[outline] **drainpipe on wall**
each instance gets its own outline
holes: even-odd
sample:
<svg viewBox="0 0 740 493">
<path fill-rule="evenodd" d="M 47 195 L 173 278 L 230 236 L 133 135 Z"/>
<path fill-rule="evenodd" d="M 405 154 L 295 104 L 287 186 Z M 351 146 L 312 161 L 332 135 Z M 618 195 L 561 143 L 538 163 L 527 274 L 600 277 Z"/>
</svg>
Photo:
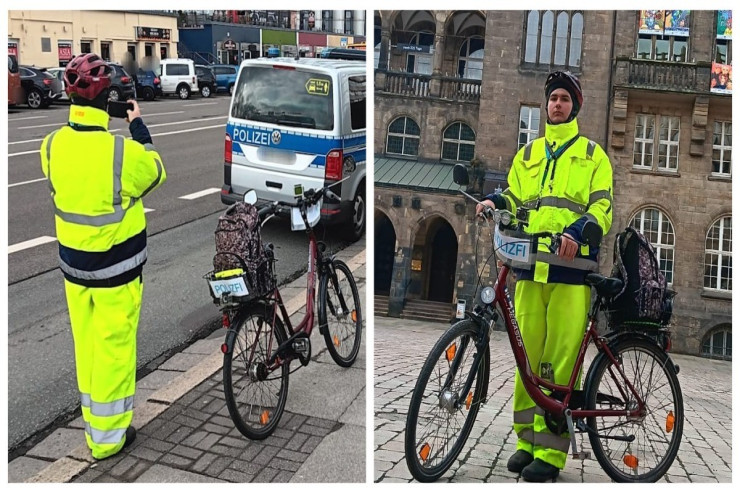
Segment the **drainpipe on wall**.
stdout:
<svg viewBox="0 0 740 493">
<path fill-rule="evenodd" d="M 616 21 L 617 11 L 613 11 L 612 34 L 610 61 L 611 67 L 609 75 L 607 104 L 606 113 L 606 121 L 607 123 L 605 131 L 605 137 L 604 144 L 608 150 L 609 135 L 609 131 L 611 123 L 610 117 L 611 115 L 611 109 L 614 99 L 613 76 L 615 69 L 615 62 L 614 55 L 615 51 Z"/>
</svg>

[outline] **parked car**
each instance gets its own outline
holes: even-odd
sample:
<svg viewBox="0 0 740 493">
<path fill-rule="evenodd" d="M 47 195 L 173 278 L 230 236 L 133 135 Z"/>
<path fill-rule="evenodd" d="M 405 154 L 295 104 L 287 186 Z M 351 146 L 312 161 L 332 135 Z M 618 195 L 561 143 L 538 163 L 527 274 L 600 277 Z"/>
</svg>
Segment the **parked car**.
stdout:
<svg viewBox="0 0 740 493">
<path fill-rule="evenodd" d="M 217 87 L 215 74 L 210 67 L 202 65 L 195 65 L 198 82 L 198 86 L 202 97 L 208 98 L 212 94 L 216 92 Z"/>
<path fill-rule="evenodd" d="M 66 91 L 66 86 L 64 82 L 64 77 L 65 67 L 59 67 L 57 68 L 48 68 L 48 72 L 53 75 L 60 81 L 61 81 L 63 89 L 62 94 L 59 99 L 61 101 L 69 101 L 69 97 Z"/>
<path fill-rule="evenodd" d="M 227 91 L 231 96 L 236 80 L 236 78 L 239 67 L 235 65 L 228 65 L 216 64 L 210 66 L 214 73 L 215 73 L 217 86 L 217 91 Z"/>
<path fill-rule="evenodd" d="M 147 101 L 153 100 L 157 97 L 162 95 L 162 91 L 161 80 L 153 70 L 144 70 L 139 68 L 136 73 L 135 81 L 136 87 L 136 94 L 140 97 Z"/>
<path fill-rule="evenodd" d="M 17 59 L 14 55 L 8 54 L 8 105 L 12 106 L 20 104 L 24 100 L 23 90 L 21 87 L 21 81 Z"/>
<path fill-rule="evenodd" d="M 115 101 L 124 101 L 136 98 L 136 90 L 134 80 L 124 68 L 121 64 L 109 63 L 113 71 L 111 75 L 111 85 L 109 91 L 109 99 Z"/>
<path fill-rule="evenodd" d="M 176 94 L 179 98 L 184 100 L 189 98 L 192 93 L 199 91 L 194 61 L 190 59 L 179 59 L 171 58 L 161 60 L 160 65 L 160 77 L 163 95 Z"/>
<path fill-rule="evenodd" d="M 48 107 L 51 102 L 59 99 L 64 91 L 62 84 L 55 76 L 49 73 L 46 69 L 33 66 L 25 66 L 23 65 L 19 68 L 21 80 L 21 84 L 25 93 L 25 100 L 29 108 L 36 109 Z"/>
<path fill-rule="evenodd" d="M 328 224 L 341 224 L 344 236 L 355 242 L 365 230 L 366 124 L 366 70 L 364 62 L 305 58 L 263 58 L 242 61 L 226 126 L 224 153 L 224 181 L 221 193 L 222 204 L 230 204 L 240 200 L 247 191 L 254 190 L 261 201 L 293 201 L 296 187 L 301 185 L 304 190 L 317 189 L 347 178 L 333 190 L 341 199 L 339 204 L 324 202 L 321 208 L 321 218 Z"/>
</svg>

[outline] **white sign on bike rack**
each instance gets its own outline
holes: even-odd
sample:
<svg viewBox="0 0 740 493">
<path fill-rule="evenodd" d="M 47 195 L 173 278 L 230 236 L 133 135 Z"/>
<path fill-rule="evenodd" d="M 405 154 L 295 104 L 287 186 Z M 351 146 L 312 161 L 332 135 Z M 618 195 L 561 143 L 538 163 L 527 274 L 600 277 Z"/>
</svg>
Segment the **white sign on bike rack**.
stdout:
<svg viewBox="0 0 740 493">
<path fill-rule="evenodd" d="M 237 278 L 218 280 L 209 280 L 212 291 L 215 296 L 218 297 L 227 292 L 234 296 L 245 296 L 249 294 L 247 287 L 242 277 L 237 277 Z"/>
<path fill-rule="evenodd" d="M 523 264 L 531 265 L 533 261 L 532 248 L 532 241 L 528 238 L 523 238 L 509 235 L 501 231 L 498 225 L 495 226 L 494 243 L 496 250 L 498 256 L 515 263 L 517 267 Z"/>
</svg>

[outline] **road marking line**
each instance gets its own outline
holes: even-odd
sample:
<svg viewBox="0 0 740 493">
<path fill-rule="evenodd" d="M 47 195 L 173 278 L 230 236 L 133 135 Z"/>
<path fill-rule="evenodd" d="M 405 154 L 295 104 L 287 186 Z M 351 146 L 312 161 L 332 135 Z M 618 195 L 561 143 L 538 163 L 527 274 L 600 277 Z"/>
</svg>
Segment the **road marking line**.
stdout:
<svg viewBox="0 0 740 493">
<path fill-rule="evenodd" d="M 9 188 L 22 185 L 29 184 L 41 181 L 45 181 L 47 179 L 45 178 L 40 178 L 38 179 L 21 182 L 16 183 L 12 184 L 9 184 L 8 187 Z"/>
<path fill-rule="evenodd" d="M 9 119 L 8 122 L 12 122 L 17 121 L 35 119 L 39 119 L 48 118 L 48 115 L 44 115 L 46 116 L 35 116 L 12 119 Z"/>
<path fill-rule="evenodd" d="M 155 211 L 153 210 L 155 209 L 143 208 L 144 212 L 147 213 Z"/>
<path fill-rule="evenodd" d="M 51 242 L 56 241 L 56 237 L 42 236 L 41 237 L 15 244 L 8 247 L 8 254 L 10 254 L 26 249 Z"/>
<path fill-rule="evenodd" d="M 182 105 L 184 106 L 187 107 L 192 107 L 206 105 L 211 105 L 220 104 L 217 102 L 209 102 L 205 103 L 189 104 Z"/>
<path fill-rule="evenodd" d="M 225 124 L 227 121 L 227 116 L 217 116 L 219 117 L 214 117 L 198 119 L 189 120 L 187 121 L 177 122 L 161 123 L 157 124 L 147 125 L 148 128 L 151 128 L 165 126 L 169 126 L 181 124 L 194 123 L 223 119 Z"/>
<path fill-rule="evenodd" d="M 8 157 L 12 157 L 17 156 L 31 154 L 39 153 L 41 151 L 37 150 L 32 150 L 34 151 L 26 151 L 17 153 L 9 154 L 8 153 Z"/>
<path fill-rule="evenodd" d="M 46 124 L 41 125 L 29 126 L 18 127 L 17 130 L 21 130 L 39 128 L 57 126 L 64 126 L 69 122 L 65 121 L 65 122 Z M 147 114 L 144 116 L 148 117 L 159 116 L 177 114 L 181 114 L 185 111 L 175 111 L 174 112 L 170 112 Z M 45 118 L 47 117 L 42 117 Z M 153 125 L 148 125 L 151 126 Z"/>
<path fill-rule="evenodd" d="M 191 200 L 222 191 L 220 188 L 210 188 L 184 196 L 179 197 L 180 199 Z"/>
<path fill-rule="evenodd" d="M 184 133 L 192 132 L 202 130 L 218 128 L 225 128 L 225 124 L 215 125 L 209 126 L 190 129 L 175 131 L 156 134 L 152 134 L 151 137 L 154 137 L 170 135 Z"/>
</svg>

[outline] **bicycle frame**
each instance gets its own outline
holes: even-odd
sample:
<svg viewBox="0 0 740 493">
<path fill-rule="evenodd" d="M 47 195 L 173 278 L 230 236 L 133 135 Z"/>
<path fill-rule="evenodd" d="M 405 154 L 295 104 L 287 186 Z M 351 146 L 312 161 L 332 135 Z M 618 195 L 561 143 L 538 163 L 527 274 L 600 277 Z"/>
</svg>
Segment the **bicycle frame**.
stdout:
<svg viewBox="0 0 740 493">
<path fill-rule="evenodd" d="M 581 343 L 576 361 L 567 386 L 555 384 L 543 379 L 534 373 L 528 360 L 520 330 L 517 323 L 506 283 L 510 268 L 505 262 L 501 267 L 495 288 L 495 303 L 501 308 L 509 339 L 522 382 L 528 394 L 538 406 L 556 416 L 564 415 L 573 396 L 576 382 L 584 361 L 588 344 L 593 341 L 598 350 L 604 352 L 611 361 L 628 388 L 624 389 L 616 377 L 614 380 L 625 401 L 631 393 L 638 405 L 636 409 L 628 410 L 592 410 L 574 409 L 570 411 L 573 419 L 603 416 L 632 416 L 642 414 L 645 404 L 610 350 L 604 339 L 599 337 L 596 330 L 596 316 L 599 306 L 598 297 L 589 314 L 587 329 Z M 541 388 L 565 394 L 565 398 L 561 401 L 545 393 Z M 465 396 L 470 389 L 466 388 Z"/>
</svg>

